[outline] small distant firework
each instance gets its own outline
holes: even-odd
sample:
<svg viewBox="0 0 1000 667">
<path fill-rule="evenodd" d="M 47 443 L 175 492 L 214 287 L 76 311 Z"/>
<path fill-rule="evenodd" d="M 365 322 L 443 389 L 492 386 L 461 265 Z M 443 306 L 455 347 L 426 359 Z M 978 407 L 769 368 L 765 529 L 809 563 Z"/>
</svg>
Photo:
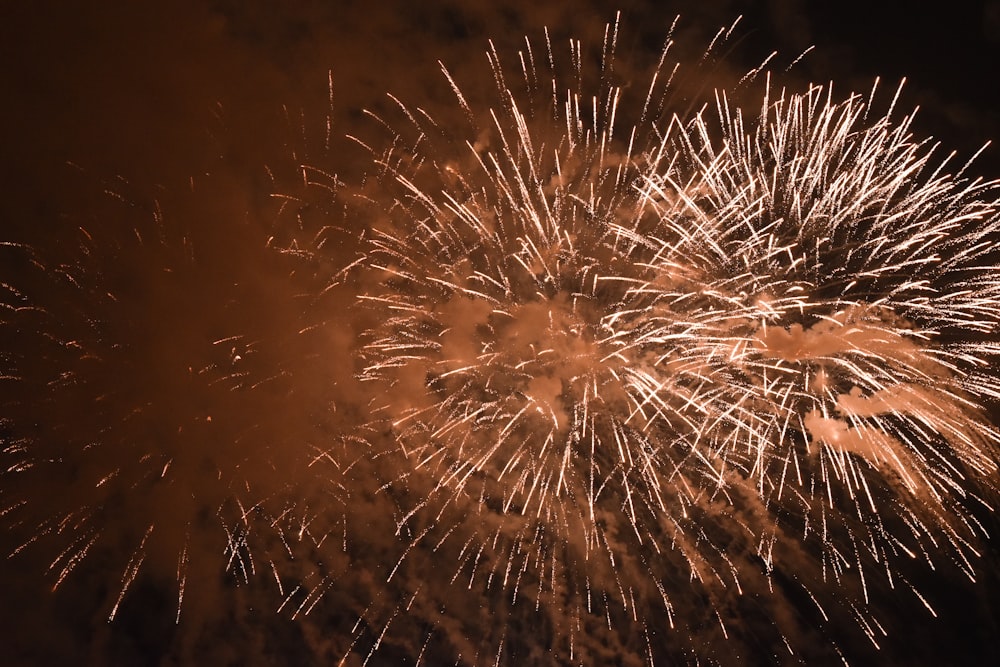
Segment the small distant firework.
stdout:
<svg viewBox="0 0 1000 667">
<path fill-rule="evenodd" d="M 367 260 L 372 285 L 360 298 L 377 315 L 364 346 L 365 379 L 378 386 L 376 403 L 411 465 L 395 486 L 411 503 L 396 524 L 412 545 L 444 551 L 455 542 L 454 578 L 504 592 L 526 606 L 578 607 L 555 648 L 565 661 L 585 663 L 588 616 L 634 627 L 636 650 L 658 661 L 649 633 L 668 626 L 698 626 L 705 598 L 725 634 L 727 607 L 745 586 L 769 588 L 775 572 L 805 588 L 822 615 L 842 597 L 874 644 L 882 631 L 867 601 L 872 578 L 907 582 L 895 565 L 907 559 L 955 559 L 971 578 L 981 526 L 975 516 L 994 492 L 999 435 L 985 412 L 1000 390 L 992 371 L 1000 313 L 998 183 L 970 179 L 909 134 L 912 116 L 874 115 L 872 97 L 837 100 L 829 88 L 777 92 L 767 80 L 759 114 L 749 117 L 721 91 L 712 103 L 684 116 L 673 94 L 666 48 L 649 86 L 635 101 L 615 80 L 617 25 L 608 27 L 596 77 L 579 43 L 572 42 L 570 76 L 561 75 L 548 39 L 540 50 L 527 41 L 516 76 L 488 53 L 497 95 L 488 110 L 469 103 L 446 70 L 467 124 L 460 129 L 400 103 L 402 122 L 381 121 L 396 133 L 389 151 L 372 150 L 384 175 Z M 821 580 L 841 582 L 827 601 L 811 588 Z M 497 661 L 510 638 L 496 630 Z"/>
<path fill-rule="evenodd" d="M 103 613 L 113 620 L 142 572 L 150 572 L 157 587 L 174 578 L 175 617 L 180 620 L 185 598 L 202 595 L 226 576 L 245 583 L 255 575 L 273 579 L 293 611 L 309 591 L 290 584 L 317 575 L 303 565 L 288 566 L 293 557 L 309 556 L 345 520 L 327 469 L 341 435 L 333 422 L 337 388 L 331 388 L 330 370 L 340 363 L 336 338 L 321 316 L 337 298 L 338 271 L 314 256 L 332 228 L 306 229 L 289 206 L 283 228 L 269 235 L 215 193 L 206 177 L 168 213 L 128 193 L 125 182 L 111 185 L 106 200 L 36 243 L 5 243 L 0 327 L 5 365 L 2 389 L 4 477 L 2 481 L 4 521 L 18 541 L 10 558 L 53 553 L 47 565 L 54 589 L 83 564 L 98 561 L 110 580 L 97 585 L 108 591 Z"/>
</svg>

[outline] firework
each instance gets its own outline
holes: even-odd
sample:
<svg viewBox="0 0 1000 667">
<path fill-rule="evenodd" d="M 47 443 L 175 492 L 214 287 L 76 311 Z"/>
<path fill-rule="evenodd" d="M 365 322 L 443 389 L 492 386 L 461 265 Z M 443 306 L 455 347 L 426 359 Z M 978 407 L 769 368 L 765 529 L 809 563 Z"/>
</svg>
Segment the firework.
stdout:
<svg viewBox="0 0 1000 667">
<path fill-rule="evenodd" d="M 842 603 L 876 645 L 881 629 L 867 601 L 873 578 L 907 586 L 900 561 L 955 559 L 970 578 L 982 527 L 976 518 L 995 488 L 997 434 L 985 413 L 999 386 L 990 373 L 1000 312 L 998 269 L 991 257 L 1000 224 L 995 182 L 971 180 L 910 135 L 911 116 L 872 113 L 873 97 L 837 99 L 830 88 L 777 92 L 766 77 L 759 113 L 749 117 L 723 93 L 698 111 L 676 93 L 666 48 L 649 86 L 639 96 L 616 85 L 616 24 L 606 31 L 599 74 L 586 71 L 583 47 L 572 43 L 570 76 L 559 75 L 552 45 L 525 46 L 513 75 L 495 50 L 488 55 L 497 95 L 483 114 L 446 71 L 466 122 L 441 121 L 403 104 L 389 151 L 372 150 L 383 174 L 367 263 L 373 285 L 360 298 L 377 316 L 366 342 L 364 379 L 378 386 L 376 412 L 384 416 L 410 465 L 394 486 L 407 503 L 396 528 L 411 544 L 454 553 L 453 579 L 495 590 L 526 607 L 576 608 L 556 644 L 563 660 L 585 663 L 600 659 L 586 643 L 588 619 L 606 617 L 634 651 L 657 660 L 650 632 L 677 625 L 696 631 L 713 615 L 722 631 L 741 595 L 771 588 L 776 578 L 796 582 L 821 610 Z M 837 583 L 825 602 L 816 597 L 824 581 Z M 504 654 L 505 633 L 497 631 L 495 660 Z M 787 619 L 773 618 L 786 645 Z"/>
<path fill-rule="evenodd" d="M 169 212 L 130 193 L 127 183 L 115 182 L 89 208 L 93 218 L 79 216 L 38 243 L 5 243 L 2 332 L 6 367 L 2 393 L 4 441 L 3 517 L 11 532 L 12 559 L 54 553 L 46 565 L 53 589 L 61 589 L 74 571 L 98 569 L 107 574 L 88 576 L 106 619 L 115 620 L 133 589 L 174 589 L 170 621 L 179 622 L 184 607 L 201 617 L 222 580 L 244 584 L 262 577 L 276 581 L 281 603 L 292 611 L 314 602 L 312 590 L 324 588 L 323 577 L 337 570 L 336 549 L 325 557 L 326 573 L 315 565 L 317 551 L 345 530 L 343 507 L 328 467 L 344 445 L 336 418 L 337 389 L 329 383 L 343 337 L 318 316 L 337 302 L 341 268 L 318 260 L 315 251 L 336 232 L 329 227 L 313 229 L 287 198 L 272 231 L 233 211 L 224 182 L 205 178 Z"/>
</svg>

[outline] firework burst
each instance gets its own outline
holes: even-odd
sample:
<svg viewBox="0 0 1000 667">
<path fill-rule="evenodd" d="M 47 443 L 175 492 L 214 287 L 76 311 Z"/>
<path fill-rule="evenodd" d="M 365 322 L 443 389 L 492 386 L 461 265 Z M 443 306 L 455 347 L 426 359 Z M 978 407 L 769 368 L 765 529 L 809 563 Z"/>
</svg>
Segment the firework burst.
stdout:
<svg viewBox="0 0 1000 667">
<path fill-rule="evenodd" d="M 365 346 L 365 379 L 379 386 L 377 411 L 385 416 L 411 465 L 396 485 L 411 500 L 396 524 L 412 545 L 457 543 L 455 577 L 504 590 L 527 605 L 578 606 L 564 634 L 563 659 L 584 662 L 587 617 L 634 625 L 637 647 L 655 658 L 648 634 L 659 625 L 699 627 L 703 594 L 724 632 L 726 608 L 743 589 L 770 588 L 775 570 L 804 587 L 822 613 L 841 596 L 874 644 L 880 629 L 866 602 L 873 568 L 892 585 L 905 578 L 895 564 L 910 557 L 956 559 L 970 578 L 982 527 L 975 517 L 995 488 L 997 434 L 985 413 L 999 386 L 990 373 L 1000 312 L 1000 287 L 992 253 L 999 226 L 995 183 L 970 180 L 909 135 L 912 116 L 870 115 L 872 101 L 853 96 L 839 103 L 828 88 L 776 93 L 767 80 L 759 114 L 748 117 L 723 94 L 694 114 L 681 115 L 665 51 L 648 88 L 635 101 L 615 81 L 616 26 L 608 26 L 595 82 L 580 44 L 572 43 L 570 77 L 560 76 L 548 39 L 540 50 L 527 43 L 512 77 L 494 49 L 488 55 L 497 93 L 488 114 L 480 114 L 445 70 L 467 124 L 444 123 L 402 104 L 391 150 L 374 152 L 384 175 L 377 202 L 391 202 L 373 225 L 368 263 L 375 286 L 360 297 L 377 315 Z M 841 582 L 825 603 L 812 591 L 825 580 Z M 624 132 L 617 127 L 626 115 L 635 123 Z"/>
<path fill-rule="evenodd" d="M 323 587 L 324 572 L 308 566 L 331 532 L 343 531 L 344 512 L 327 469 L 340 442 L 334 416 L 339 389 L 329 387 L 330 367 L 342 342 L 318 315 L 339 298 L 336 285 L 344 274 L 317 259 L 314 251 L 337 233 L 329 227 L 310 229 L 288 200 L 273 233 L 233 210 L 225 185 L 206 177 L 167 214 L 156 203 L 145 207 L 122 181 L 104 188 L 111 196 L 91 204 L 92 218 L 77 218 L 39 245 L 5 243 L 2 333 L 7 367 L 3 381 L 4 441 L 3 518 L 17 540 L 11 558 L 54 553 L 47 567 L 54 590 L 62 586 L 72 572 L 99 566 L 117 574 L 92 583 L 107 596 L 102 613 L 114 620 L 137 581 L 175 590 L 171 620 L 180 620 L 184 600 L 193 597 L 196 618 L 223 579 L 247 584 L 258 574 L 274 580 L 286 606 L 310 605 L 309 589 Z M 334 557 L 324 561 L 335 572 Z"/>
<path fill-rule="evenodd" d="M 699 433 L 722 467 L 734 467 L 757 485 L 762 497 L 781 497 L 788 471 L 794 469 L 800 487 L 843 490 L 871 510 L 867 517 L 878 524 L 878 514 L 868 483 L 872 474 L 893 489 L 906 511 L 936 514 L 936 528 L 924 527 L 918 532 L 943 530 L 961 552 L 953 518 L 969 529 L 967 511 L 959 507 L 996 474 L 996 433 L 983 408 L 998 392 L 989 368 L 997 351 L 998 287 L 992 255 L 997 235 L 996 183 L 968 180 L 931 161 L 931 149 L 908 134 L 912 117 L 868 119 L 869 105 L 857 97 L 835 104 L 830 91 L 814 87 L 805 93 L 765 100 L 761 113 L 746 130 L 740 113 L 719 100 L 717 121 L 698 116 L 672 144 L 678 161 L 649 180 L 647 191 L 669 229 L 656 259 L 667 273 L 680 264 L 694 277 L 655 286 L 662 308 L 680 317 L 661 330 L 676 347 L 670 351 L 689 394 L 701 396 L 696 411 L 708 417 Z M 794 441 L 805 443 L 806 468 L 821 478 L 816 485 L 804 481 Z"/>
</svg>

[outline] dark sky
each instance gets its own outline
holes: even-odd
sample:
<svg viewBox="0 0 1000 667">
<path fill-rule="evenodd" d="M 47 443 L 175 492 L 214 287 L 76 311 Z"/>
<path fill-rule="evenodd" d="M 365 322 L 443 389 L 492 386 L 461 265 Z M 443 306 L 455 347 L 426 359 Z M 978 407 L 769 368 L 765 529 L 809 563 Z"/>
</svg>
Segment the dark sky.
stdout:
<svg viewBox="0 0 1000 667">
<path fill-rule="evenodd" d="M 554 35 L 598 34 L 615 4 L 588 3 L 575 10 L 536 8 L 528 11 L 516 4 L 437 3 L 420 10 L 358 2 L 327 3 L 316 1 L 280 10 L 266 3 L 144 3 L 142 7 L 94 9 L 87 3 L 35 3 L 5 9 L 3 50 L 7 102 L 2 110 L 8 159 L 4 181 L 16 192 L 47 182 L 48 164 L 69 159 L 104 172 L 145 175 L 150 183 L 186 178 L 214 150 L 223 149 L 233 161 L 260 162 L 270 146 L 237 146 L 245 135 L 260 137 L 284 104 L 293 109 L 322 110 L 328 69 L 334 78 L 336 121 L 345 131 L 361 108 L 381 103 L 386 89 L 401 95 L 437 87 L 436 60 L 455 68 L 481 65 L 487 39 L 518 46 L 521 35 L 549 26 Z M 810 45 L 817 47 L 794 71 L 795 77 L 822 83 L 833 79 L 840 90 L 867 90 L 875 76 L 881 76 L 887 86 L 907 77 L 907 101 L 924 109 L 919 126 L 961 152 L 974 151 L 997 125 L 997 91 L 990 81 L 999 50 L 997 3 L 953 3 L 946 11 L 915 8 L 903 3 L 801 3 L 788 0 L 679 4 L 675 7 L 625 2 L 624 19 L 655 51 L 675 14 L 683 15 L 682 29 L 706 36 L 736 16 L 745 15 L 732 68 L 778 49 L 785 63 Z"/>
<path fill-rule="evenodd" d="M 270 175 L 301 161 L 316 163 L 348 182 L 364 177 L 365 153 L 344 135 L 372 131 L 364 109 L 387 110 L 386 90 L 428 110 L 450 104 L 451 94 L 436 61 L 443 62 L 474 100 L 485 71 L 488 38 L 502 51 L 519 48 L 523 34 L 537 38 L 546 25 L 560 47 L 570 35 L 596 41 L 619 5 L 623 13 L 620 58 L 648 64 L 677 13 L 682 53 L 693 54 L 721 26 L 744 14 L 726 59 L 707 76 L 706 86 L 723 85 L 776 49 L 780 71 L 808 46 L 816 47 L 784 77 L 792 86 L 833 81 L 835 92 L 868 91 L 877 75 L 886 91 L 907 78 L 900 109 L 922 108 L 913 129 L 968 157 L 987 141 L 1000 139 L 1000 1 L 924 5 L 851 1 L 817 3 L 795 0 L 695 2 L 449 2 L 429 3 L 302 0 L 296 3 L 179 1 L 138 3 L 8 2 L 0 12 L 0 144 L 3 148 L 0 241 L 26 241 L 48 257 L 62 257 L 75 242 L 77 229 L 101 218 L 105 188 L 122 193 L 139 215 L 149 217 L 154 199 L 169 213 L 189 215 L 185 233 L 218 259 L 187 287 L 207 304 L 251 300 L 260 310 L 246 325 L 277 340 L 285 329 L 258 321 L 303 318 L 256 269 L 255 235 L 239 236 L 272 211 Z M 138 601 L 110 627 L 86 606 L 90 597 L 105 599 L 118 581 L 102 582 L 101 563 L 89 563 L 71 576 L 98 583 L 50 593 L 53 578 L 43 549 L 1 561 L 0 583 L 5 591 L 0 617 L 0 644 L 12 645 L 13 664 L 54 664 L 75 655 L 83 663 L 158 661 L 161 655 L 211 655 L 276 664 L 310 664 L 309 650 L 323 646 L 323 627 L 305 629 L 254 607 L 250 592 L 220 603 L 207 592 L 201 600 L 226 610 L 210 622 L 212 652 L 172 627 L 172 600 L 161 600 L 155 580 L 135 594 Z M 880 655 L 901 664 L 963 664 L 997 658 L 996 573 L 987 570 L 979 587 L 932 580 L 927 589 L 938 596 L 941 621 L 891 601 L 900 644 Z M 189 410 L 204 427 L 208 409 L 228 410 L 195 393 L 153 415 L 151 428 L 174 429 L 169 415 Z M 283 388 L 274 408 L 265 393 L 253 410 L 275 410 L 286 422 L 313 409 L 297 401 L 302 388 Z M 149 335 L 148 358 L 167 358 L 188 343 Z M 1000 147 L 985 151 L 973 172 L 1000 177 Z M 129 269 L 116 264 L 100 280 L 128 295 Z M 139 286 L 136 304 L 174 286 L 157 278 Z M 319 383 L 322 371 L 351 375 L 304 361 L 290 370 Z M 0 476 L 4 506 L 24 490 L 9 476 Z M 173 262 L 175 258 L 154 251 L 134 261 Z M 111 225 L 95 234 L 97 246 L 121 230 Z M 0 435 L 23 431 L 26 418 L 20 415 Z M 999 564 L 996 545 L 986 550 L 984 568 Z M 227 322 L 208 318 L 208 331 L 226 333 Z M 148 369 L 181 384 L 164 363 Z M 325 117 L 332 119 L 330 149 L 323 147 Z M 79 428 L 102 434 L 99 416 Z M 224 352 L 250 357 L 242 341 Z M 77 414 L 54 405 L 51 420 Z M 0 283 L 21 269 L 0 266 Z M 4 335 L 4 345 L 22 345 L 24 339 Z M 65 316 L 83 323 L 91 316 L 84 312 Z M 230 624 L 218 621 L 226 612 L 240 617 Z M 347 331 L 334 345 L 350 348 Z M 266 472 L 251 469 L 253 479 L 266 480 Z M 45 494 L 64 493 L 56 482 Z M 169 318 L 169 303 L 157 317 Z M 96 380 L 114 386 L 116 377 Z"/>
</svg>

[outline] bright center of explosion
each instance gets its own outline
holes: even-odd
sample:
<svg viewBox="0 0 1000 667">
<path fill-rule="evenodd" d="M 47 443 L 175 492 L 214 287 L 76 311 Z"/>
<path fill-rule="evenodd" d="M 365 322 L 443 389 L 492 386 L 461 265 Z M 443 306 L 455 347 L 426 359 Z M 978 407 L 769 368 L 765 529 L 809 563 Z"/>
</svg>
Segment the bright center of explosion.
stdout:
<svg viewBox="0 0 1000 667">
<path fill-rule="evenodd" d="M 432 472 L 438 490 L 447 495 L 501 499 L 502 512 L 531 514 L 583 503 L 571 512 L 590 514 L 608 479 L 646 475 L 650 453 L 639 432 L 658 408 L 648 405 L 657 385 L 647 370 L 655 362 L 634 329 L 619 326 L 645 317 L 644 266 L 624 263 L 629 275 L 614 274 L 624 253 L 637 252 L 631 242 L 618 239 L 606 221 L 614 217 L 608 210 L 595 214 L 595 203 L 572 194 L 579 181 L 566 178 L 556 192 L 514 202 L 492 202 L 476 192 L 453 197 L 450 212 L 440 211 L 440 231 L 422 238 L 405 253 L 398 250 L 407 237 L 385 234 L 385 290 L 367 298 L 398 313 L 375 330 L 366 376 L 380 382 L 388 381 L 385 409 L 405 450 L 418 467 Z M 634 193 L 624 187 L 625 200 L 634 201 Z"/>
<path fill-rule="evenodd" d="M 445 371 L 436 379 L 452 393 L 468 382 L 476 383 L 475 391 L 488 402 L 510 400 L 515 404 L 519 398 L 526 417 L 536 415 L 547 424 L 541 427 L 563 437 L 572 419 L 567 406 L 586 400 L 594 391 L 594 375 L 600 361 L 599 347 L 595 339 L 595 324 L 583 313 L 585 306 L 580 297 L 561 291 L 550 298 L 541 298 L 503 310 L 494 310 L 486 300 L 455 297 L 444 306 L 440 319 L 448 327 L 441 336 L 441 367 Z"/>
</svg>

